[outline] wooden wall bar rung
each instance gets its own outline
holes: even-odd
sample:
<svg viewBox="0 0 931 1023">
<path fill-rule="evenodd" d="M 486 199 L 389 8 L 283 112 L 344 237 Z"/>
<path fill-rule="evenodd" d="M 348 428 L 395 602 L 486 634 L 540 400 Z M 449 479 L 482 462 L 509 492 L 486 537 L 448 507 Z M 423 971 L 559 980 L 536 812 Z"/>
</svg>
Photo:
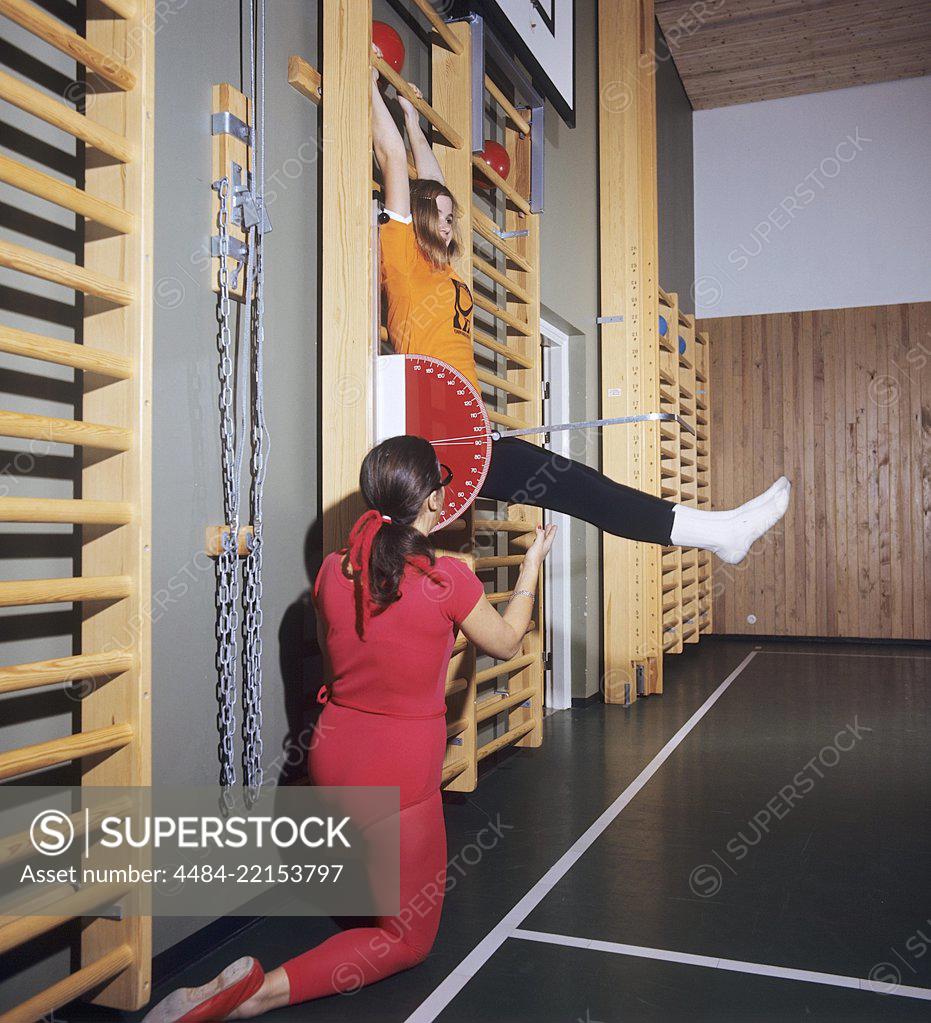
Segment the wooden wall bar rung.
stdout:
<svg viewBox="0 0 931 1023">
<path fill-rule="evenodd" d="M 0 667 L 0 693 L 19 691 L 64 682 L 113 676 L 131 669 L 134 663 L 134 656 L 130 652 L 113 651 L 99 654 L 88 654 Z"/>
<path fill-rule="evenodd" d="M 455 149 L 462 149 L 464 145 L 463 136 L 452 127 L 447 120 L 443 117 L 428 103 L 417 95 L 406 81 L 383 59 L 373 53 L 372 58 L 372 64 L 387 81 L 394 87 L 398 94 L 404 96 L 429 123 L 447 145 Z"/>
<path fill-rule="evenodd" d="M 99 223 L 120 233 L 127 233 L 133 230 L 136 220 L 131 213 L 113 203 L 90 196 L 83 190 L 21 163 L 7 156 L 0 155 L 0 181 Z"/>
<path fill-rule="evenodd" d="M 0 266 L 41 278 L 123 306 L 130 304 L 135 299 L 133 288 L 119 280 L 14 243 L 0 242 Z"/>
<path fill-rule="evenodd" d="M 414 3 L 430 22 L 432 28 L 445 47 L 457 56 L 463 53 L 463 47 L 455 34 L 439 15 L 430 0 L 413 0 Z"/>
<path fill-rule="evenodd" d="M 39 8 L 29 0 L 0 0 L 0 15 L 4 15 L 52 46 L 121 89 L 128 91 L 136 87 L 136 76 L 123 62 L 89 44 L 86 39 L 67 27 L 60 21 Z"/>
<path fill-rule="evenodd" d="M 132 965 L 134 958 L 132 947 L 124 942 L 88 965 L 71 974 L 24 1002 L 0 1015 L 0 1023 L 30 1023 L 50 1016 L 54 1018 L 55 1010 L 71 1002 Z"/>
<path fill-rule="evenodd" d="M 509 429 L 519 429 L 529 427 L 532 425 L 529 421 L 499 412 L 493 408 L 487 408 L 487 414 L 491 422 Z"/>
<path fill-rule="evenodd" d="M 504 323 L 520 335 L 529 337 L 532 333 L 528 325 L 506 310 L 498 306 L 479 292 L 474 292 L 474 301 L 476 306 Z"/>
<path fill-rule="evenodd" d="M 476 558 L 474 568 L 476 572 L 520 565 L 524 559 L 524 555 L 502 555 Z"/>
<path fill-rule="evenodd" d="M 446 684 L 445 693 L 447 697 L 463 691 L 468 687 L 470 681 L 466 678 L 458 677 Z M 465 648 L 465 644 L 457 650 L 453 650 L 455 654 Z"/>
<path fill-rule="evenodd" d="M 473 167 L 492 184 L 495 188 L 499 190 L 516 209 L 525 214 L 530 214 L 531 210 L 528 200 L 486 163 L 479 154 L 472 154 L 472 161 Z"/>
<path fill-rule="evenodd" d="M 515 298 L 525 303 L 532 302 L 531 296 L 521 287 L 504 273 L 503 273 L 490 263 L 475 254 L 472 261 L 474 267 L 503 287 Z"/>
<path fill-rule="evenodd" d="M 533 396 L 523 387 L 509 379 L 479 368 L 477 372 L 478 379 L 482 382 L 486 383 L 493 387 L 506 392 L 521 401 L 529 401 L 533 400 Z"/>
<path fill-rule="evenodd" d="M 533 273 L 533 268 L 529 261 L 506 239 L 501 238 L 497 227 L 491 219 L 484 214 L 473 205 L 472 213 L 473 229 L 483 238 L 504 254 L 511 263 L 518 269 L 526 273 Z"/>
<path fill-rule="evenodd" d="M 112 502 L 70 499 L 22 498 L 0 497 L 0 522 L 58 523 L 120 525 L 130 522 L 132 518 L 132 505 L 127 502 Z"/>
<path fill-rule="evenodd" d="M 0 781 L 95 754 L 117 750 L 133 741 L 134 733 L 132 727 L 126 724 L 117 724 L 85 732 L 80 732 L 61 738 L 0 753 Z"/>
<path fill-rule="evenodd" d="M 305 60 L 298 55 L 290 55 L 288 63 L 288 81 L 291 86 L 315 104 L 320 105 L 322 101 L 322 77 L 318 71 Z"/>
<path fill-rule="evenodd" d="M 102 907 L 115 904 L 129 892 L 128 886 L 107 884 L 88 886 L 76 892 L 71 886 L 61 886 L 42 896 L 41 900 L 31 900 L 25 908 L 27 912 L 42 910 L 42 915 L 25 915 L 21 914 L 0 916 L 0 955 L 24 943 L 49 932 L 67 922 L 80 916 L 89 917 Z M 68 911 L 53 915 L 49 911 L 58 901 Z"/>
<path fill-rule="evenodd" d="M 132 362 L 127 358 L 118 354 L 100 350 L 81 344 L 55 339 L 0 324 L 0 350 L 7 353 L 63 365 L 115 379 L 129 379 L 132 375 L 133 369 Z"/>
<path fill-rule="evenodd" d="M 531 131 L 531 125 L 521 112 L 513 105 L 490 77 L 486 73 L 484 82 L 485 88 L 489 94 L 507 115 L 516 129 L 525 135 L 529 135 Z"/>
<path fill-rule="evenodd" d="M 466 771 L 469 765 L 469 761 L 465 757 L 444 766 L 442 770 L 441 781 L 444 786 L 455 779 Z"/>
<path fill-rule="evenodd" d="M 534 729 L 534 721 L 530 719 L 510 728 L 507 732 L 482 746 L 477 751 L 477 757 L 480 761 L 510 745 L 514 744 Z"/>
<path fill-rule="evenodd" d="M 46 416 L 0 410 L 0 436 L 14 437 L 103 449 L 116 452 L 129 451 L 132 441 L 132 434 L 129 429 L 73 420 L 60 419 Z"/>
<path fill-rule="evenodd" d="M 0 607 L 23 606 L 50 603 L 117 600 L 128 597 L 132 591 L 132 578 L 124 575 L 109 576 L 86 576 L 29 580 L 0 581 Z"/>
<path fill-rule="evenodd" d="M 481 684 L 506 674 L 512 674 L 538 662 L 540 658 L 535 654 L 525 654 L 496 664 L 491 667 L 476 673 L 476 683 Z"/>
<path fill-rule="evenodd" d="M 473 531 L 477 533 L 487 531 L 502 531 L 521 534 L 535 532 L 535 524 L 517 520 L 503 519 L 480 519 L 476 518 L 473 525 Z"/>
<path fill-rule="evenodd" d="M 496 694 L 490 697 L 484 697 L 476 703 L 476 720 L 480 723 L 495 717 L 499 714 L 532 699 L 535 694 L 535 686 L 531 685 L 513 693 L 503 694 Z"/>
<path fill-rule="evenodd" d="M 22 82 L 4 71 L 0 71 L 0 98 L 54 126 L 70 134 L 122 163 L 133 161 L 137 155 L 136 148 L 123 136 L 100 125 L 62 103 L 49 97 L 39 90 Z"/>
<path fill-rule="evenodd" d="M 526 357 L 515 348 L 491 337 L 481 330 L 473 327 L 473 343 L 487 348 L 504 357 L 515 364 L 529 369 L 533 363 Z"/>
</svg>

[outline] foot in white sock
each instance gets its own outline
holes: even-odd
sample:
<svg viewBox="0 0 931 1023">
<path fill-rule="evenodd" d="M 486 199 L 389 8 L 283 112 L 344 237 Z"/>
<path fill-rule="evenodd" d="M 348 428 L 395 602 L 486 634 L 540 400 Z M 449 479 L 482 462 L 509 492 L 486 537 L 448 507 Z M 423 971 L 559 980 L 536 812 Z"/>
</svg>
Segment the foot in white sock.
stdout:
<svg viewBox="0 0 931 1023">
<path fill-rule="evenodd" d="M 780 476 L 766 491 L 748 501 L 738 509 L 733 510 L 737 511 L 755 508 L 764 504 L 776 496 L 778 492 L 791 486 L 790 482 L 786 476 Z"/>
<path fill-rule="evenodd" d="M 736 564 L 743 560 L 753 543 L 778 522 L 786 512 L 791 494 L 791 484 L 784 476 L 764 493 L 733 510 L 720 512 L 708 512 L 682 505 L 675 505 L 671 541 L 675 546 L 695 547 L 710 550 L 726 563 Z"/>
</svg>

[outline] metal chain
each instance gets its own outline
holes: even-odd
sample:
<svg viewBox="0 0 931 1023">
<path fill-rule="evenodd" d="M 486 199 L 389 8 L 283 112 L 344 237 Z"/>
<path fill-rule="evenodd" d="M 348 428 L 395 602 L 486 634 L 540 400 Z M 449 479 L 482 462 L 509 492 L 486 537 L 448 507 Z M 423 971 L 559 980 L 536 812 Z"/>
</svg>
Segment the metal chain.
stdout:
<svg viewBox="0 0 931 1023">
<path fill-rule="evenodd" d="M 221 808 L 232 809 L 231 787 L 236 783 L 233 743 L 235 715 L 240 592 L 238 542 L 240 519 L 240 470 L 246 430 L 245 417 L 249 415 L 251 535 L 242 571 L 242 667 L 243 679 L 242 762 L 245 801 L 252 806 L 262 785 L 262 586 L 263 496 L 269 440 L 265 419 L 263 356 L 264 330 L 264 274 L 262 237 L 266 221 L 264 206 L 265 0 L 249 0 L 249 44 L 251 108 L 260 130 L 252 132 L 253 173 L 246 178 L 252 210 L 258 212 L 258 223 L 242 218 L 246 256 L 242 307 L 240 311 L 240 369 L 238 381 L 242 405 L 242 420 L 234 415 L 236 376 L 230 323 L 229 230 L 236 198 L 228 175 L 214 184 L 220 195 L 218 336 L 220 392 L 219 398 L 224 516 L 229 529 L 225 532 L 216 564 L 217 648 L 217 681 Z M 256 94 L 256 14 L 258 18 L 258 62 L 262 85 Z"/>
<path fill-rule="evenodd" d="M 259 219 L 250 232 L 252 259 L 248 286 L 254 297 L 254 316 L 250 325 L 251 355 L 251 373 L 250 470 L 251 474 L 250 509 L 253 531 L 249 549 L 243 567 L 243 691 L 242 754 L 243 776 L 247 802 L 251 805 L 257 796 L 263 781 L 262 758 L 262 608 L 263 493 L 266 467 L 264 445 L 265 437 L 263 351 L 264 333 L 264 256 L 263 252 L 264 202 L 264 47 L 265 19 L 264 0 L 250 0 L 250 81 L 253 116 L 257 126 L 250 191 Z M 257 13 L 258 21 L 260 92 L 256 88 L 255 17 Z"/>
<path fill-rule="evenodd" d="M 235 442 L 233 422 L 233 369 L 230 321 L 229 257 L 230 179 L 225 176 L 218 182 L 219 202 L 219 272 L 220 296 L 218 305 L 219 399 L 224 518 L 228 529 L 223 533 L 221 549 L 216 561 L 216 589 L 217 683 L 220 777 L 224 800 L 229 801 L 229 788 L 236 783 L 233 739 L 235 724 L 237 637 L 239 624 L 238 601 L 239 594 L 238 561 L 239 499 L 235 468 Z"/>
</svg>

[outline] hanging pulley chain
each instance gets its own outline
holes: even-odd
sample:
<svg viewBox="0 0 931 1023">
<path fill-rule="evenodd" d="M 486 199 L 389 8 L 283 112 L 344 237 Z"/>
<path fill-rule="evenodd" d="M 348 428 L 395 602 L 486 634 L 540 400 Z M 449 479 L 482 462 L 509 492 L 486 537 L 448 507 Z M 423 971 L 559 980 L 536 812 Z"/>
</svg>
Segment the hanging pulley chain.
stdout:
<svg viewBox="0 0 931 1023">
<path fill-rule="evenodd" d="M 242 753 L 243 781 L 250 803 L 255 799 L 262 784 L 262 723 L 261 706 L 262 684 L 262 503 L 264 476 L 264 417 L 261 356 L 262 330 L 262 282 L 260 230 L 257 226 L 252 229 L 254 259 L 250 261 L 249 287 L 254 289 L 254 317 L 250 325 L 251 343 L 250 473 L 251 477 L 250 502 L 252 533 L 248 539 L 249 547 L 243 566 L 243 690 Z"/>
<path fill-rule="evenodd" d="M 265 471 L 265 435 L 263 355 L 264 327 L 264 273 L 263 234 L 270 228 L 264 206 L 265 10 L 264 0 L 249 0 L 250 103 L 257 126 L 254 136 L 253 172 L 249 181 L 249 209 L 244 208 L 244 226 L 249 237 L 250 269 L 248 284 L 253 301 L 249 333 L 251 343 L 250 464 L 250 513 L 252 528 L 248 552 L 243 565 L 243 685 L 242 760 L 245 797 L 250 806 L 258 795 L 263 781 L 262 760 L 262 592 L 263 494 Z"/>
<path fill-rule="evenodd" d="M 219 196 L 219 270 L 220 295 L 218 304 L 219 398 L 224 519 L 228 529 L 223 530 L 221 548 L 216 561 L 216 586 L 217 684 L 220 778 L 224 799 L 229 799 L 229 789 L 236 782 L 233 740 L 235 725 L 237 640 L 239 623 L 238 604 L 239 591 L 238 564 L 239 498 L 235 459 L 233 361 L 231 330 L 229 268 L 230 178 L 224 177 L 217 184 Z"/>
</svg>

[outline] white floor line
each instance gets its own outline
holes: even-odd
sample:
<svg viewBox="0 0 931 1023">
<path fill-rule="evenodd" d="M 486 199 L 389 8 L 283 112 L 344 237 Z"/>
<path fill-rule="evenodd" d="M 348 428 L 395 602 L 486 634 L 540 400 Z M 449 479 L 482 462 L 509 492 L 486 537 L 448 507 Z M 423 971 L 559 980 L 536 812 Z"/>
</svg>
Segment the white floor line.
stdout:
<svg viewBox="0 0 931 1023">
<path fill-rule="evenodd" d="M 759 651 L 751 651 L 663 747 L 643 770 L 583 834 L 462 961 L 407 1018 L 406 1023 L 432 1023 L 443 1010 L 522 922 L 641 790 L 731 684 L 743 671 Z"/>
<path fill-rule="evenodd" d="M 886 995 L 931 1001 L 931 989 L 902 985 L 879 984 L 869 979 L 714 957 L 619 943 L 517 928 L 510 934 L 513 938 L 587 949 L 640 958 L 659 960 L 723 970 L 854 989 Z"/>
</svg>

